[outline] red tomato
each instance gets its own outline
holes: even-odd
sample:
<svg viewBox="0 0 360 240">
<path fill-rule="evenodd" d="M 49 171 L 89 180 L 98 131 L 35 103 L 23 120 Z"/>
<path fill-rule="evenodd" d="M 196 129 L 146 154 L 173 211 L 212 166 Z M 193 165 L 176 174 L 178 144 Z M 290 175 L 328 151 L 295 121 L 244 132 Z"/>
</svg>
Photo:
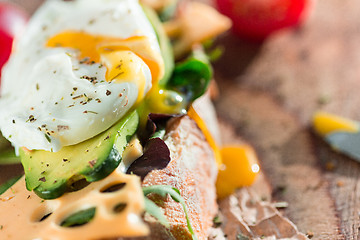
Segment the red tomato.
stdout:
<svg viewBox="0 0 360 240">
<path fill-rule="evenodd" d="M 305 11 L 308 7 L 310 0 L 216 0 L 218 8 L 221 12 L 231 18 L 233 22 L 233 29 L 236 34 L 254 40 L 262 40 L 275 31 L 286 27 L 290 27 L 299 24 L 304 16 Z"/>
<path fill-rule="evenodd" d="M 28 19 L 28 15 L 21 9 L 13 4 L 6 2 L 0 2 L 0 47 L 1 45 L 0 52 L 0 70 L 5 63 L 8 59 L 11 52 L 13 40 L 15 35 L 19 34 L 23 29 Z M 0 72 L 0 78 L 1 76 L 1 70 Z"/>
</svg>

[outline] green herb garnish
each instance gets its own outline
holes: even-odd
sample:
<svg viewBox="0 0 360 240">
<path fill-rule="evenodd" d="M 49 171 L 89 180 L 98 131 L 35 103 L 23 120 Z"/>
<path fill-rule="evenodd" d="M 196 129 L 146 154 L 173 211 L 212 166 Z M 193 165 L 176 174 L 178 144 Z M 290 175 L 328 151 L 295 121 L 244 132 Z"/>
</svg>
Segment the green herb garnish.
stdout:
<svg viewBox="0 0 360 240">
<path fill-rule="evenodd" d="M 168 193 L 174 201 L 180 203 L 182 206 L 186 217 L 187 225 L 188 229 L 192 236 L 193 240 L 197 240 L 198 239 L 195 234 L 190 221 L 187 210 L 186 205 L 184 200 L 181 196 L 180 192 L 177 188 L 167 185 L 152 185 L 154 186 L 143 187 L 143 192 L 145 196 L 146 196 L 152 193 L 165 197 L 166 197 Z"/>
<path fill-rule="evenodd" d="M 185 94 L 187 96 L 187 100 L 191 102 L 201 96 L 205 93 L 210 82 L 212 78 L 212 68 L 209 62 L 208 57 L 203 51 L 202 49 L 196 49 L 189 58 L 182 62 L 177 64 L 176 65 L 171 78 L 168 83 L 168 87 L 175 90 Z"/>
<path fill-rule="evenodd" d="M 160 224 L 164 225 L 165 227 L 169 228 L 169 223 L 163 213 L 160 207 L 159 207 L 152 201 L 146 197 L 144 198 L 145 202 L 145 211 L 152 216 L 158 220 Z"/>
<path fill-rule="evenodd" d="M 51 138 L 46 134 L 44 134 L 45 137 L 48 142 L 51 143 Z"/>
<path fill-rule="evenodd" d="M 61 224 L 62 227 L 74 227 L 83 225 L 91 221 L 95 215 L 96 209 L 97 208 L 88 208 L 90 209 L 82 210 L 71 215 L 64 220 Z"/>
</svg>

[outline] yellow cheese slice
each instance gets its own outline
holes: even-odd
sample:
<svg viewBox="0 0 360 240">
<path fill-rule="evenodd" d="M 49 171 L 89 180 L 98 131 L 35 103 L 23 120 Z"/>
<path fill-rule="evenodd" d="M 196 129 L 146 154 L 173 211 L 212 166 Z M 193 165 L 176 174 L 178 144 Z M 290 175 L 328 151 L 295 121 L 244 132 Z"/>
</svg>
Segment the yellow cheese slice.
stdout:
<svg viewBox="0 0 360 240">
<path fill-rule="evenodd" d="M 145 236 L 149 234 L 149 229 L 146 224 L 142 221 L 141 215 L 144 210 L 144 198 L 140 183 L 140 178 L 134 175 L 126 175 L 118 169 L 101 181 L 95 182 L 80 190 L 75 192 L 68 193 L 57 199 L 51 200 L 44 200 L 40 198 L 35 194 L 26 190 L 24 177 L 20 180 L 0 197 L 0 239 L 15 240 L 23 239 L 50 240 L 78 240 L 112 238 L 122 236 L 126 237 L 141 236 Z M 81 226 L 71 227 L 65 227 L 61 226 L 62 221 L 73 214 L 79 211 L 88 209 L 96 207 L 95 215 L 91 221 Z M 103 192 L 110 187 L 122 183 L 124 188 L 111 192 Z M 126 207 L 119 213 L 115 211 L 115 207 L 119 204 L 125 204 Z M 48 217 L 41 221 L 42 217 L 51 213 Z"/>
</svg>

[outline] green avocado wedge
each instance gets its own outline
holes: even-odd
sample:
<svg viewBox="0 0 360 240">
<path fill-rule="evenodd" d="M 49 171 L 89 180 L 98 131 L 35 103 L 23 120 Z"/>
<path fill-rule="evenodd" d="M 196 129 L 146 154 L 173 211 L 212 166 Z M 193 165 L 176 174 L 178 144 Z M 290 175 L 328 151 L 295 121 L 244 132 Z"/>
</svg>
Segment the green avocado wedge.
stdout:
<svg viewBox="0 0 360 240">
<path fill-rule="evenodd" d="M 110 128 L 104 132 L 90 139 L 75 145 L 63 147 L 59 152 L 50 152 L 39 150 L 28 151 L 23 149 L 20 150 L 21 161 L 25 172 L 26 186 L 29 191 L 33 190 L 40 197 L 44 199 L 53 199 L 57 198 L 69 190 L 73 183 L 84 179 L 88 182 L 92 182 L 100 180 L 107 176 L 118 166 L 121 161 L 121 156 L 127 144 L 138 128 L 139 120 L 138 112 L 134 111 L 125 116 Z"/>
</svg>

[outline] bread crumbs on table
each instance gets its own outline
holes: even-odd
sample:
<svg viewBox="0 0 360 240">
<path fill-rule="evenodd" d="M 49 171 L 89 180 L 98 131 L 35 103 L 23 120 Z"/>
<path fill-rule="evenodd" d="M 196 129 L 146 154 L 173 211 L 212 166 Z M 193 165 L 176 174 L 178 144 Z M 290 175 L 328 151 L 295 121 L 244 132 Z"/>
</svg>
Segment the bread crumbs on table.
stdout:
<svg viewBox="0 0 360 240">
<path fill-rule="evenodd" d="M 311 231 L 307 231 L 306 235 L 310 240 L 314 235 L 315 234 Z"/>
<path fill-rule="evenodd" d="M 335 166 L 334 162 L 330 161 L 328 161 L 327 163 L 326 161 L 325 167 L 327 171 L 333 171 L 334 170 L 336 166 Z"/>
<path fill-rule="evenodd" d="M 339 179 L 336 183 L 336 186 L 339 187 L 343 187 L 345 185 L 344 181 L 340 180 Z"/>
</svg>

